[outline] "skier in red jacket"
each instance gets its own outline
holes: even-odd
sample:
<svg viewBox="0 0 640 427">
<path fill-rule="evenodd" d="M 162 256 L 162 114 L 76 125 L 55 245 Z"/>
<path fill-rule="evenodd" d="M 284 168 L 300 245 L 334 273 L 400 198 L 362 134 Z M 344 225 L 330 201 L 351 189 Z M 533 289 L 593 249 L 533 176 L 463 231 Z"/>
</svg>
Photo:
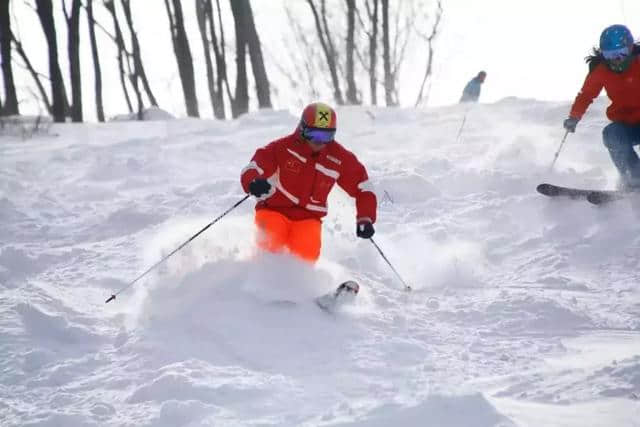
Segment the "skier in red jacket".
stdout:
<svg viewBox="0 0 640 427">
<path fill-rule="evenodd" d="M 621 176 L 621 188 L 625 190 L 640 190 L 640 160 L 633 147 L 640 144 L 640 46 L 634 44 L 634 39 L 629 29 L 622 25 L 613 25 L 603 31 L 600 38 L 600 48 L 594 50 L 594 54 L 588 58 L 590 71 L 579 94 L 576 98 L 569 116 L 564 122 L 565 129 L 569 132 L 574 132 L 578 123 L 592 102 L 604 88 L 612 103 L 607 110 L 607 116 L 612 122 L 603 129 L 603 139 L 613 161 Z"/>
<path fill-rule="evenodd" d="M 321 103 L 312 103 L 303 110 L 300 122 L 294 133 L 272 142 L 256 151 L 251 161 L 241 173 L 241 182 L 244 190 L 257 198 L 255 222 L 259 230 L 258 244 L 260 248 L 272 252 L 288 251 L 305 260 L 315 262 L 320 255 L 321 241 L 321 218 L 327 214 L 327 198 L 332 188 L 336 183 L 355 199 L 357 211 L 356 224 L 356 236 L 367 239 L 373 236 L 376 217 L 377 200 L 365 168 L 352 153 L 339 144 L 334 138 L 337 123 L 335 111 L 328 105 Z"/>
</svg>

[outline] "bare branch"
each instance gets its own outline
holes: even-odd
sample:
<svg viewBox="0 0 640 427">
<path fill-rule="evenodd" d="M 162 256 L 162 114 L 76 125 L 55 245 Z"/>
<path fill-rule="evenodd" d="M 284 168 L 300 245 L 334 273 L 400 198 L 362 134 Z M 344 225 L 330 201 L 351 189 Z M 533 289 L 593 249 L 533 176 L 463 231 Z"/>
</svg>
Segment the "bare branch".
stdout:
<svg viewBox="0 0 640 427">
<path fill-rule="evenodd" d="M 41 81 L 40 82 L 40 77 L 46 78 L 49 81 L 49 77 L 36 71 L 33 66 L 28 57 L 22 46 L 21 42 L 17 39 L 12 32 L 12 40 L 16 48 L 16 51 L 24 62 L 24 66 L 19 65 L 28 70 L 32 76 L 40 94 L 41 98 L 47 109 L 50 114 L 53 114 L 53 110 L 46 91 Z"/>
<path fill-rule="evenodd" d="M 92 16 L 90 19 L 92 23 L 96 26 L 109 38 L 117 45 L 117 41 L 116 36 L 112 34 L 98 21 Z M 86 10 L 84 11 L 88 13 L 86 4 L 82 4 L 82 7 Z M 129 54 L 128 51 L 127 54 Z"/>
<path fill-rule="evenodd" d="M 326 41 L 322 23 L 315 4 L 314 4 L 313 0 L 307 0 L 312 12 L 319 40 L 325 55 L 330 72 L 334 91 L 334 98 L 339 105 L 343 105 L 344 101 L 340 87 L 337 68 L 335 58 L 335 51 L 328 41 Z M 325 27 L 326 29 L 326 14 L 324 17 Z M 322 0 L 322 5 L 324 5 L 324 0 Z"/>
<path fill-rule="evenodd" d="M 423 100 L 425 98 L 425 102 L 428 102 L 429 93 L 427 93 L 426 98 L 424 95 L 424 90 L 427 79 L 432 75 L 432 71 L 434 52 L 433 43 L 437 36 L 440 25 L 443 12 L 441 0 L 438 0 L 434 24 L 433 24 L 431 33 L 427 35 L 416 31 L 419 35 L 422 38 L 427 42 L 428 48 L 428 54 L 427 63 L 424 76 L 421 85 L 414 107 L 418 107 Z M 429 91 L 430 92 L 431 87 L 431 82 L 430 80 Z"/>
</svg>

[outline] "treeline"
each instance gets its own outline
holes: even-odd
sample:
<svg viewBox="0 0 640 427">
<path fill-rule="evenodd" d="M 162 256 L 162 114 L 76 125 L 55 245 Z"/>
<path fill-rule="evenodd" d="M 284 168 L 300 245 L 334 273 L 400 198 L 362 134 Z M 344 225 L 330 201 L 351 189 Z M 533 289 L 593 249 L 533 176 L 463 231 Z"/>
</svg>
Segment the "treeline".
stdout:
<svg viewBox="0 0 640 427">
<path fill-rule="evenodd" d="M 0 0 L 0 47 L 4 93 L 0 98 L 0 115 L 20 115 L 20 100 L 17 94 L 13 68 L 16 63 L 29 74 L 35 89 L 32 94 L 56 121 L 83 122 L 83 102 L 91 98 L 98 121 L 104 121 L 103 70 L 107 62 L 100 56 L 101 48 L 96 35 L 99 31 L 115 48 L 118 61 L 110 61 L 117 70 L 123 99 L 130 113 L 136 113 L 141 120 L 145 107 L 158 105 L 144 61 L 130 0 Z M 287 3 L 273 4 L 273 8 L 285 6 L 290 28 L 286 29 L 293 37 L 295 59 L 292 70 L 279 69 L 294 90 L 299 90 L 302 81 L 308 86 L 305 96 L 319 97 L 323 83 L 332 88 L 334 102 L 339 105 L 364 103 L 365 85 L 369 104 L 379 105 L 379 88 L 384 92 L 384 103 L 388 106 L 398 105 L 398 88 L 399 70 L 405 59 L 408 44 L 412 35 L 419 35 L 427 45 L 428 58 L 423 80 L 415 105 L 425 98 L 425 84 L 432 71 L 433 45 L 441 20 L 442 8 L 439 0 L 427 6 L 421 0 L 404 0 L 398 3 L 381 0 L 298 0 L 297 7 L 304 1 L 313 30 L 303 25 Z M 230 114 L 234 118 L 249 111 L 251 96 L 260 108 L 272 108 L 272 92 L 264 55 L 250 0 L 229 0 L 233 23 L 234 45 L 228 45 L 228 20 L 223 18 L 221 0 L 152 0 L 157 7 L 163 1 L 169 25 L 167 38 L 171 40 L 187 116 L 201 117 L 196 82 L 206 77 L 209 99 L 214 118 L 225 119 Z M 17 7 L 30 9 L 38 17 L 48 53 L 48 71 L 37 70 L 12 25 Z M 195 41 L 188 38 L 184 10 L 188 5 L 195 13 L 206 76 L 196 73 L 192 51 Z M 93 67 L 94 92 L 90 98 L 82 92 L 82 80 L 89 74 L 81 68 L 80 43 L 89 43 Z M 62 9 L 65 24 L 60 29 L 54 17 L 54 6 Z M 59 55 L 67 55 L 66 80 L 60 65 Z M 59 46 L 59 33 L 66 31 L 66 46 Z M 228 60 L 230 48 L 235 48 L 235 61 Z M 96 15 L 110 17 L 101 23 Z M 319 82 L 319 75 L 328 77 Z M 230 82 L 230 75 L 235 77 L 235 82 Z M 251 95 L 250 84 L 256 93 Z"/>
</svg>

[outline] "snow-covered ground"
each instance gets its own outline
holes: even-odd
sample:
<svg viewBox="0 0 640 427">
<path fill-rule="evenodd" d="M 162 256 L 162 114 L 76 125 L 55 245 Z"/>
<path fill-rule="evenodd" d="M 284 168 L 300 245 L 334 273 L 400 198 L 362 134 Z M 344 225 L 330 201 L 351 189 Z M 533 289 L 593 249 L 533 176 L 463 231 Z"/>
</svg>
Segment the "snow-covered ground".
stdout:
<svg viewBox="0 0 640 427">
<path fill-rule="evenodd" d="M 600 208 L 582 202 L 546 199 L 534 190 L 543 181 L 599 188 L 615 186 L 615 175 L 600 139 L 605 103 L 599 102 L 568 141 L 552 174 L 547 171 L 563 132 L 561 126 L 568 104 L 507 99 L 492 105 L 479 105 L 469 111 L 463 135 L 455 141 L 466 107 L 455 106 L 422 111 L 354 108 L 339 109 L 339 141 L 354 150 L 367 166 L 381 199 L 376 240 L 415 290 L 406 294 L 370 243 L 355 238 L 353 203 L 336 189 L 324 227 L 322 260 L 314 270 L 289 258 L 256 254 L 253 246 L 252 203 L 246 202 L 161 268 L 105 306 L 104 299 L 242 197 L 237 176 L 257 147 L 291 130 L 298 119 L 286 112 L 260 112 L 229 122 L 183 120 L 111 123 L 104 125 L 54 125 L 47 134 L 25 140 L 0 136 L 0 424 L 4 426 L 317 426 L 640 426 L 640 208 L 628 199 Z M 308 301 L 350 277 L 363 286 L 356 304 L 331 317 Z M 293 307 L 271 303 L 284 298 L 300 302 Z"/>
</svg>

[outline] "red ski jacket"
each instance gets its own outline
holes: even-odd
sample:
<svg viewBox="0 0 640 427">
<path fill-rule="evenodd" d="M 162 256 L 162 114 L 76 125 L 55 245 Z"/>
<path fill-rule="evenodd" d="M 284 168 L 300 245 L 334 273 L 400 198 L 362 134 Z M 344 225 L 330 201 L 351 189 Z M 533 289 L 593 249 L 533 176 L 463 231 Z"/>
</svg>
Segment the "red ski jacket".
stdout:
<svg viewBox="0 0 640 427">
<path fill-rule="evenodd" d="M 356 200 L 357 220 L 369 220 L 374 223 L 376 219 L 377 200 L 365 168 L 358 160 L 355 155 L 333 140 L 320 153 L 314 153 L 306 143 L 300 141 L 294 133 L 257 150 L 251 161 L 241 173 L 241 181 L 244 191 L 248 192 L 249 184 L 258 177 L 267 179 L 272 185 L 272 190 L 257 203 L 256 209 L 269 209 L 277 211 L 293 220 L 316 218 L 320 219 L 327 214 L 327 198 L 335 182 Z"/>
<path fill-rule="evenodd" d="M 611 105 L 607 108 L 607 117 L 612 121 L 635 125 L 640 124 L 640 55 L 636 55 L 628 69 L 622 73 L 616 73 L 608 69 L 605 63 L 598 64 L 588 75 L 580 92 L 575 100 L 570 113 L 571 118 L 581 119 L 594 98 L 598 97 L 603 87 L 611 101 Z"/>
</svg>

